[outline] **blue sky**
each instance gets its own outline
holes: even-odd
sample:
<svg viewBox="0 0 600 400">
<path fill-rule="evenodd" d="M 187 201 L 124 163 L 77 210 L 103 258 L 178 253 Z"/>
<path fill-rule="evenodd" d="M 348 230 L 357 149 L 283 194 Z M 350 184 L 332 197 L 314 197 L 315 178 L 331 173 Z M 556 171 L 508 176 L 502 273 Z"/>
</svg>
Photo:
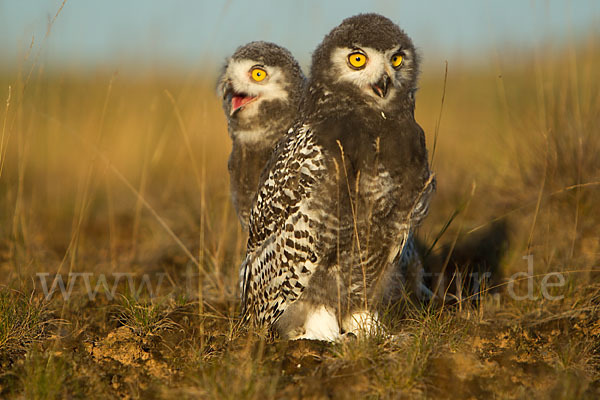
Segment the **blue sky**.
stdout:
<svg viewBox="0 0 600 400">
<path fill-rule="evenodd" d="M 269 40 L 288 47 L 307 66 L 311 52 L 327 32 L 344 18 L 360 12 L 374 11 L 384 14 L 396 22 L 411 36 L 423 55 L 426 63 L 438 65 L 445 60 L 466 59 L 476 61 L 488 56 L 490 50 L 508 45 L 529 48 L 545 41 L 570 41 L 594 33 L 598 35 L 600 23 L 600 1 L 592 0 L 551 1 L 515 0 L 412 1 L 396 0 L 362 1 L 354 0 L 335 1 L 237 0 L 222 1 L 186 0 L 157 1 L 151 0 L 68 0 L 48 39 L 43 41 L 48 21 L 56 12 L 63 0 L 0 0 L 0 59 L 9 64 L 18 60 L 26 51 L 34 34 L 36 48 L 42 46 L 42 58 L 50 65 L 103 66 L 117 67 L 134 64 L 172 66 L 195 68 L 206 66 L 214 68 L 239 45 L 254 40 Z"/>
</svg>

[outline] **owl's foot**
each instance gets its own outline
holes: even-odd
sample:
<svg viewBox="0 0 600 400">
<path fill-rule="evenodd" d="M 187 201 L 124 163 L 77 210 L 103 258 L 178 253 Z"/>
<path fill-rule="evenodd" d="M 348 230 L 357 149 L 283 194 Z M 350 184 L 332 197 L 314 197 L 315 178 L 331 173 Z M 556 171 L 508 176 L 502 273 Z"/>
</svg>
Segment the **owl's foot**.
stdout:
<svg viewBox="0 0 600 400">
<path fill-rule="evenodd" d="M 335 314 L 329 310 L 324 306 L 320 306 L 311 310 L 307 314 L 303 327 L 289 337 L 290 340 L 307 339 L 333 342 L 340 339 L 340 331 L 338 322 Z"/>
<path fill-rule="evenodd" d="M 383 327 L 379 321 L 378 315 L 376 312 L 364 311 L 365 310 L 355 312 L 346 317 L 343 322 L 342 325 L 346 334 L 352 334 L 356 337 L 362 337 L 375 335 L 383 332 Z"/>
</svg>

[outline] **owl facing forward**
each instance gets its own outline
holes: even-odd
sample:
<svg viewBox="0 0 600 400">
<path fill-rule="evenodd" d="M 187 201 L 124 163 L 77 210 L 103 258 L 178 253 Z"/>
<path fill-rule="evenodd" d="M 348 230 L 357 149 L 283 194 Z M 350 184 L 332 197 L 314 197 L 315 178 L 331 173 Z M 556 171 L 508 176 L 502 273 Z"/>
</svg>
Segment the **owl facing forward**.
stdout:
<svg viewBox="0 0 600 400">
<path fill-rule="evenodd" d="M 329 33 L 314 52 L 308 89 L 302 102 L 301 117 L 285 139 L 280 142 L 265 169 L 249 222 L 249 238 L 246 258 L 242 266 L 242 300 L 245 319 L 275 329 L 283 338 L 335 340 L 344 332 L 355 332 L 372 324 L 377 318 L 375 311 L 397 270 L 397 261 L 412 230 L 425 217 L 435 182 L 429 169 L 423 131 L 414 119 L 414 93 L 416 89 L 418 62 L 412 40 L 388 18 L 375 14 L 362 14 L 346 19 Z"/>
<path fill-rule="evenodd" d="M 259 41 L 249 43 L 237 49 L 227 62 L 219 79 L 217 90 L 222 99 L 223 109 L 227 118 L 229 134 L 232 140 L 232 151 L 229 158 L 228 167 L 230 175 L 230 185 L 233 202 L 242 226 L 246 229 L 249 214 L 256 192 L 260 174 L 268 160 L 277 141 L 283 137 L 297 116 L 298 107 L 305 82 L 305 78 L 298 63 L 288 50 L 272 43 Z"/>
</svg>

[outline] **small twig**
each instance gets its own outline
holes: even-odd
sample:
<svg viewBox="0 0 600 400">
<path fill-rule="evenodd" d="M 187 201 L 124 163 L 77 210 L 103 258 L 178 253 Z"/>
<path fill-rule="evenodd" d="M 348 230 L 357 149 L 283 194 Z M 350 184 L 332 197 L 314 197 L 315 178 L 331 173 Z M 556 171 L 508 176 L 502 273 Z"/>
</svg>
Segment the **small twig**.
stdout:
<svg viewBox="0 0 600 400">
<path fill-rule="evenodd" d="M 434 135 L 434 142 L 432 147 L 431 164 L 432 169 L 433 167 L 434 161 L 437 145 L 442 116 L 445 100 L 448 71 L 448 62 L 446 59 L 445 64 L 445 70 L 442 95 L 440 108 L 438 117 L 435 128 Z"/>
</svg>

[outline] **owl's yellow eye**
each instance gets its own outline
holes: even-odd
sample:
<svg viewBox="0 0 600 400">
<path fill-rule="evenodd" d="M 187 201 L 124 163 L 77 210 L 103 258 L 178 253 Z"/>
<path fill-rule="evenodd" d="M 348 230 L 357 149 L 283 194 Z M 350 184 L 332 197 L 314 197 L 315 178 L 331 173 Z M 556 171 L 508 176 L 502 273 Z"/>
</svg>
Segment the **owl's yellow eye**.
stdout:
<svg viewBox="0 0 600 400">
<path fill-rule="evenodd" d="M 256 67 L 252 69 L 251 72 L 252 79 L 256 81 L 257 82 L 259 82 L 265 79 L 267 75 L 267 73 L 264 69 L 257 67 Z"/>
<path fill-rule="evenodd" d="M 402 64 L 403 58 L 401 54 L 396 54 L 392 56 L 391 61 L 393 67 L 396 68 L 397 68 Z"/>
<path fill-rule="evenodd" d="M 359 52 L 353 52 L 355 53 L 351 53 L 348 57 L 348 61 L 351 67 L 357 69 L 361 69 L 365 66 L 367 59 L 366 55 L 363 54 Z"/>
</svg>

